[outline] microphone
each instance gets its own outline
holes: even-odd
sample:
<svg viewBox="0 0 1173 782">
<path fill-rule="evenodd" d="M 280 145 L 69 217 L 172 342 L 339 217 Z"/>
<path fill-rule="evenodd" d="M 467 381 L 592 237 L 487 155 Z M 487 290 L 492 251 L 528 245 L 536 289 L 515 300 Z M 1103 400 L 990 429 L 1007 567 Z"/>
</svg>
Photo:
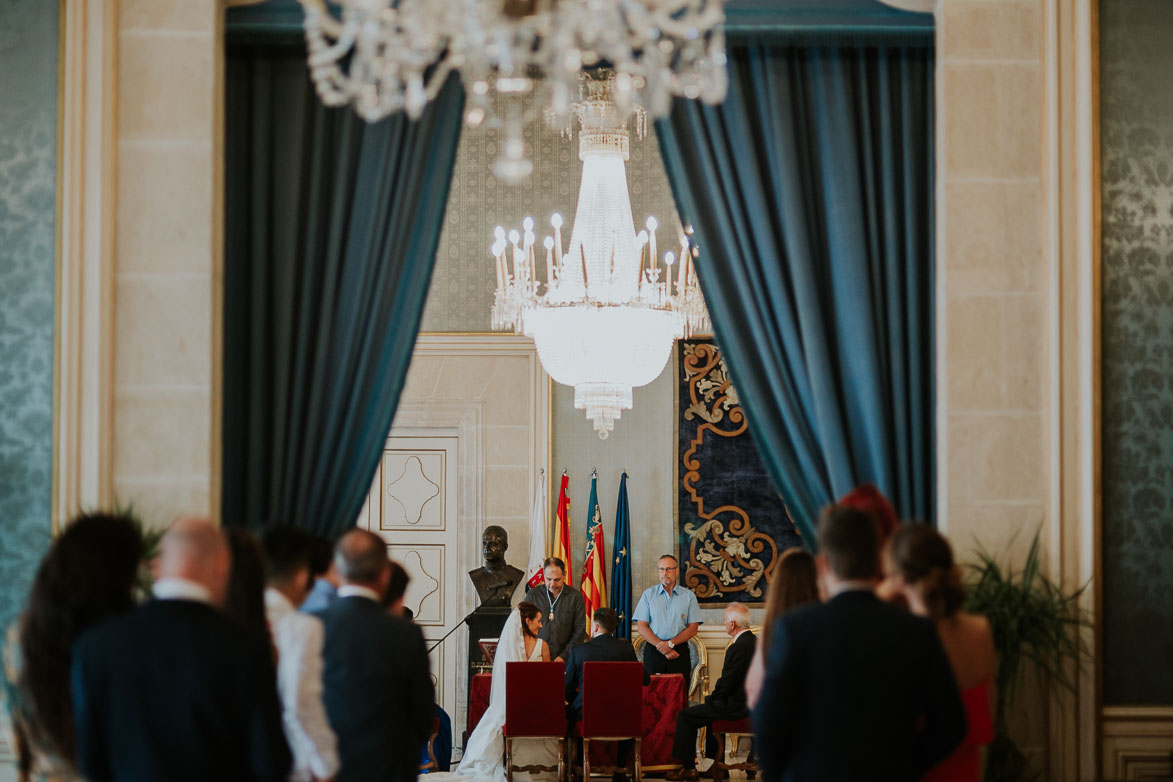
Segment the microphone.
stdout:
<svg viewBox="0 0 1173 782">
<path fill-rule="evenodd" d="M 458 629 L 464 624 L 468 623 L 471 618 L 477 613 L 475 609 L 471 612 L 459 622 L 431 647 L 427 651 L 428 655 L 439 646 Z"/>
</svg>

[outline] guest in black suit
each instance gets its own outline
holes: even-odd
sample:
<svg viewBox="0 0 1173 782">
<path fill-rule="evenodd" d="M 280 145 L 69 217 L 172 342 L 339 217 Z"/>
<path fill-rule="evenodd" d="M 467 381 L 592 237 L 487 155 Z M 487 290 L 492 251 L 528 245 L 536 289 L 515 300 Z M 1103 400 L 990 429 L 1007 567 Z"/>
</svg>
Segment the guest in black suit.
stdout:
<svg viewBox="0 0 1173 782">
<path fill-rule="evenodd" d="M 73 696 L 79 769 L 85 778 L 105 782 L 204 782 L 208 780 L 277 782 L 286 778 L 292 761 L 283 733 L 271 653 L 268 645 L 217 610 L 224 600 L 230 564 L 229 548 L 219 530 L 207 519 L 177 519 L 162 540 L 153 600 L 135 611 L 90 630 L 77 641 L 72 670 Z"/>
<path fill-rule="evenodd" d="M 702 727 L 707 727 L 717 720 L 738 720 L 747 716 L 745 678 L 755 651 L 756 640 L 749 628 L 750 616 L 748 607 L 741 603 L 736 602 L 728 605 L 724 615 L 724 627 L 733 640 L 726 651 L 721 675 L 711 693 L 703 703 L 683 709 L 678 713 L 672 756 L 682 764 L 681 770 L 669 773 L 667 778 L 671 780 L 696 779 L 698 775 L 695 768 L 697 731 Z M 706 737 L 706 756 L 715 757 L 718 751 L 717 742 L 710 731 Z"/>
<path fill-rule="evenodd" d="M 872 590 L 879 575 L 879 533 L 873 518 L 863 511 L 833 505 L 822 512 L 819 525 L 820 562 L 829 602 L 800 608 L 779 618 L 771 641 L 762 693 L 753 713 L 758 752 L 765 782 L 788 782 L 796 780 L 914 782 L 962 741 L 968 726 L 955 679 L 932 622 L 881 602 Z"/>
<path fill-rule="evenodd" d="M 341 767 L 337 782 L 410 782 L 417 777 L 420 748 L 427 740 L 433 723 L 434 696 L 424 639 L 417 627 L 399 617 L 390 615 L 381 604 L 391 578 L 384 540 L 365 530 L 350 530 L 339 539 L 334 557 L 342 582 L 337 599 L 320 615 L 325 625 L 324 664 L 324 699 L 329 720 L 337 735 Z"/>
</svg>

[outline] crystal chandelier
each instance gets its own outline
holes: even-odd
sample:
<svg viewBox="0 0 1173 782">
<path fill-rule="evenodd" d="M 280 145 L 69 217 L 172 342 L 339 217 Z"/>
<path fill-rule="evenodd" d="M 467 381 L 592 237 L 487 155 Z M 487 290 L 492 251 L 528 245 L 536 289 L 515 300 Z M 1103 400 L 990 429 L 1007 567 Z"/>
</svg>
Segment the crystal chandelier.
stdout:
<svg viewBox="0 0 1173 782">
<path fill-rule="evenodd" d="M 492 314 L 493 329 L 510 328 L 534 339 L 541 363 L 555 381 L 575 388 L 575 407 L 584 410 L 602 439 L 607 437 L 623 410 L 633 408 L 633 388 L 648 384 L 658 376 L 668 360 L 674 340 L 708 326 L 708 317 L 692 264 L 699 251 L 691 245 L 687 230 L 678 231 L 679 253 L 665 252 L 661 261 L 657 253 L 655 217 L 647 219 L 647 230 L 635 232 L 625 174 L 630 148 L 629 119 L 639 138 L 646 132 L 646 113 L 638 108 L 625 113 L 615 103 L 616 75 L 605 70 L 582 75 L 582 101 L 569 107 L 579 126 L 579 156 L 583 164 L 580 190 L 568 250 L 563 252 L 561 215 L 550 217 L 553 234 L 542 241 L 545 252 L 544 273 L 539 269 L 533 218 L 524 218 L 522 232 L 497 227 L 491 251 L 496 263 L 497 287 Z"/>
<path fill-rule="evenodd" d="M 330 106 L 353 103 L 361 116 L 370 122 L 401 110 L 417 119 L 428 101 L 436 97 L 450 71 L 459 70 L 466 92 L 466 125 L 483 125 L 502 133 L 503 141 L 494 174 L 503 181 L 517 183 L 533 170 L 525 152 L 521 129 L 545 109 L 562 119 L 566 118 L 580 71 L 605 64 L 616 72 L 614 98 L 622 112 L 638 104 L 656 117 L 667 114 L 673 95 L 720 103 L 727 89 L 723 0 L 303 0 L 310 73 L 323 102 Z M 491 93 L 511 100 L 493 102 Z"/>
</svg>

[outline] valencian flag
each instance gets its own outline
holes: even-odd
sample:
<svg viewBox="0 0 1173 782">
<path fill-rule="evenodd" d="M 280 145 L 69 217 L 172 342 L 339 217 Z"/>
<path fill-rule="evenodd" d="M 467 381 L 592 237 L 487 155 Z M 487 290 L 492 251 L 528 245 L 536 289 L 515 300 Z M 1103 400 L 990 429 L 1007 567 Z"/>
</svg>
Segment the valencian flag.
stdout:
<svg viewBox="0 0 1173 782">
<path fill-rule="evenodd" d="M 605 566 L 606 556 L 601 515 L 597 497 L 597 473 L 592 471 L 592 481 L 588 509 L 586 556 L 581 584 L 585 607 L 587 626 L 592 622 L 594 611 L 598 608 L 607 606 L 607 590 Z"/>
<path fill-rule="evenodd" d="M 565 577 L 565 585 L 572 585 L 572 576 L 573 570 L 571 562 L 570 549 L 569 520 L 568 476 L 564 470 L 561 480 L 557 511 L 557 526 L 554 537 L 552 555 L 560 559 L 566 564 Z"/>
<path fill-rule="evenodd" d="M 630 639 L 631 635 L 632 591 L 631 586 L 632 582 L 630 556 L 630 515 L 627 488 L 627 475 L 625 471 L 621 477 L 616 509 L 613 545 L 614 556 L 610 594 L 612 607 L 618 616 L 619 622 L 615 635 L 618 638 Z"/>
<path fill-rule="evenodd" d="M 548 549 L 549 525 L 547 521 L 545 469 L 541 469 L 536 483 L 531 514 L 530 545 L 528 569 L 530 576 L 527 586 L 532 588 L 543 582 L 544 578 L 543 562 L 548 555 Z"/>
</svg>

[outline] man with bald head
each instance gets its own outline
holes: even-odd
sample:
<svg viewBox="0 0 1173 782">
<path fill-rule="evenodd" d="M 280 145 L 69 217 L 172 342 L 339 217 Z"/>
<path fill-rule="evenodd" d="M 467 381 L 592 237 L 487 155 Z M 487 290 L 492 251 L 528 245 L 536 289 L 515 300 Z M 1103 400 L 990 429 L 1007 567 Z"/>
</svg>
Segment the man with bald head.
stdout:
<svg viewBox="0 0 1173 782">
<path fill-rule="evenodd" d="M 425 644 L 420 629 L 399 617 L 390 615 L 380 604 L 392 577 L 384 539 L 366 530 L 352 529 L 339 538 L 335 550 L 335 562 L 341 581 L 336 600 L 320 615 L 325 625 L 324 664 L 324 700 L 329 720 L 337 735 L 340 770 L 337 782 L 412 782 L 417 778 L 420 751 L 431 731 L 434 718 L 434 696 Z"/>
<path fill-rule="evenodd" d="M 107 782 L 203 782 L 208 780 L 277 782 L 286 779 L 292 759 L 283 734 L 271 652 L 261 641 L 218 610 L 225 597 L 231 563 L 229 549 L 219 529 L 206 518 L 181 518 L 174 522 L 161 540 L 153 599 L 135 611 L 95 627 L 81 636 L 73 652 L 72 682 L 78 767 L 85 778 Z"/>
<path fill-rule="evenodd" d="M 748 715 L 745 688 L 745 679 L 755 651 L 756 639 L 750 629 L 750 614 L 747 605 L 734 601 L 726 607 L 724 614 L 724 627 L 731 640 L 726 649 L 721 675 L 704 702 L 681 710 L 677 716 L 673 756 L 682 766 L 681 771 L 671 772 L 666 776 L 670 780 L 696 779 L 698 775 L 695 767 L 696 757 L 697 732 L 700 728 L 710 726 L 717 720 L 740 720 Z M 716 757 L 719 749 L 711 731 L 706 734 L 705 756 Z M 715 780 L 719 770 L 714 770 Z"/>
</svg>

